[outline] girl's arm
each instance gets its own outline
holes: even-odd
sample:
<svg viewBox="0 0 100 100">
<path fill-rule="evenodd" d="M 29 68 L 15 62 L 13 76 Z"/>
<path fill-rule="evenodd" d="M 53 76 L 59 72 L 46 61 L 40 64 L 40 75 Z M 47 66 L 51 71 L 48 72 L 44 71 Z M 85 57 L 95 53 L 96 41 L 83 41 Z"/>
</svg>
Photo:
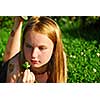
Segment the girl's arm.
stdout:
<svg viewBox="0 0 100 100">
<path fill-rule="evenodd" d="M 8 61 L 10 59 L 20 51 L 20 42 L 21 32 L 22 28 L 23 20 L 22 18 L 17 16 L 18 17 L 15 17 L 14 21 L 14 25 L 11 33 L 8 40 L 5 51 L 3 59 L 4 62 Z"/>
</svg>

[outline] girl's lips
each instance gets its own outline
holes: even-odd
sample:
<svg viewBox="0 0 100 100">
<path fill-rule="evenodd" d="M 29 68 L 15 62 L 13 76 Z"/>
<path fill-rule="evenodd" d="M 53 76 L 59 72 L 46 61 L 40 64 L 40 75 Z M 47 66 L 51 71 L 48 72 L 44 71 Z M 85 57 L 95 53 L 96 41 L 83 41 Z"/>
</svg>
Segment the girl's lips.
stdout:
<svg viewBox="0 0 100 100">
<path fill-rule="evenodd" d="M 36 60 L 32 60 L 30 61 L 34 64 L 38 64 L 38 61 Z"/>
</svg>

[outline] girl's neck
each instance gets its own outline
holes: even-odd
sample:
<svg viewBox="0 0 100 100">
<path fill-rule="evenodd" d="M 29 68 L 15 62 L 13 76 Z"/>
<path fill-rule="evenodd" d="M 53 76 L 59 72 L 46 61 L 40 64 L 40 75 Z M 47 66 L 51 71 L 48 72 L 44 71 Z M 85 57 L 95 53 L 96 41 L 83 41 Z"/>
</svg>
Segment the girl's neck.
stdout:
<svg viewBox="0 0 100 100">
<path fill-rule="evenodd" d="M 48 79 L 48 73 L 46 72 L 42 74 L 36 74 L 35 77 L 37 82 L 42 83 L 46 83 Z"/>
</svg>

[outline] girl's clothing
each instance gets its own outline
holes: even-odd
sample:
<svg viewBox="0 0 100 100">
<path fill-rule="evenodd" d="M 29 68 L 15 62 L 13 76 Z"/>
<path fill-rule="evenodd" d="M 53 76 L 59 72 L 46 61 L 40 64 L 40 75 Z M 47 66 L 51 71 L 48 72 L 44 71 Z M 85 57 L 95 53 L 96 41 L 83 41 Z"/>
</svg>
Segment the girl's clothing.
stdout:
<svg viewBox="0 0 100 100">
<path fill-rule="evenodd" d="M 0 83 L 6 83 L 7 72 L 8 64 L 9 61 L 5 62 L 7 63 L 2 63 L 0 67 L 1 67 L 0 78 Z"/>
</svg>

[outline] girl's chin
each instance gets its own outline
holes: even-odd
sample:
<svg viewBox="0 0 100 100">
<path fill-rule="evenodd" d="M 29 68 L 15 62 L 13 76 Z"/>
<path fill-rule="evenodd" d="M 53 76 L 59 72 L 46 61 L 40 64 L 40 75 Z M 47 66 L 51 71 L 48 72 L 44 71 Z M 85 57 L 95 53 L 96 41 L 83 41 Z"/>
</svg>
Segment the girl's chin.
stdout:
<svg viewBox="0 0 100 100">
<path fill-rule="evenodd" d="M 38 65 L 35 64 L 30 66 L 33 68 L 40 68 L 42 66 Z"/>
</svg>

